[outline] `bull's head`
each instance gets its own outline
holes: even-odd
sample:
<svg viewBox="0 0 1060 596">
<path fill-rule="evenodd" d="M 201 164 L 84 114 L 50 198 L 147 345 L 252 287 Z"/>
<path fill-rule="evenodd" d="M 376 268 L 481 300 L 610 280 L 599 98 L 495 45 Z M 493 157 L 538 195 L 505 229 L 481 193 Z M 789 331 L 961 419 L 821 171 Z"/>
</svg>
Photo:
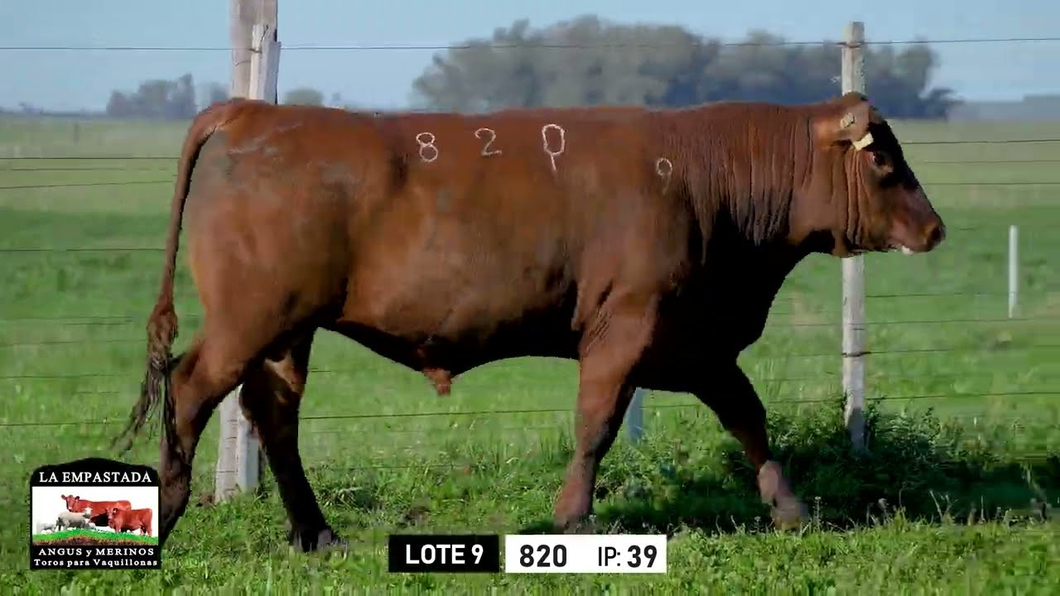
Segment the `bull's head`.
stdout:
<svg viewBox="0 0 1060 596">
<path fill-rule="evenodd" d="M 834 241 L 832 255 L 847 256 L 867 251 L 900 250 L 907 254 L 929 252 L 945 238 L 945 225 L 928 199 L 916 176 L 906 161 L 901 147 L 888 123 L 862 94 L 848 92 L 834 105 L 839 109 L 816 116 L 813 125 L 819 155 L 824 155 L 823 170 L 815 169 L 815 190 L 830 192 L 833 201 L 829 208 L 824 209 L 822 227 L 830 228 Z"/>
<path fill-rule="evenodd" d="M 118 513 L 120 509 L 117 507 L 111 507 L 106 510 L 108 521 L 113 520 Z"/>
</svg>

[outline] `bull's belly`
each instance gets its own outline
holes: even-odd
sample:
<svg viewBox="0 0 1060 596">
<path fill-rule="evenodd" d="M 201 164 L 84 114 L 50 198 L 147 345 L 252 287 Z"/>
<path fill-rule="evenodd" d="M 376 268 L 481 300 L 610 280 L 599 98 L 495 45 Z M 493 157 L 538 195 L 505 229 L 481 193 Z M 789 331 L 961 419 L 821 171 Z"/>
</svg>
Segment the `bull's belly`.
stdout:
<svg viewBox="0 0 1060 596">
<path fill-rule="evenodd" d="M 505 359 L 532 356 L 570 358 L 577 357 L 578 334 L 572 330 L 573 304 L 562 295 L 556 300 L 505 299 L 498 291 L 490 293 L 472 286 L 461 288 L 461 292 L 449 293 L 443 288 L 411 292 L 359 292 L 351 295 L 340 317 L 326 327 L 351 339 L 380 355 L 417 371 L 444 370 L 455 375 L 485 364 Z"/>
<path fill-rule="evenodd" d="M 577 358 L 580 332 L 571 328 L 578 300 L 577 281 L 567 276 L 560 265 L 523 258 L 509 262 L 454 257 L 452 252 L 422 250 L 415 241 L 398 250 L 392 244 L 384 257 L 369 253 L 350 274 L 346 303 L 331 328 L 385 357 L 417 371 L 442 370 L 454 375 L 497 360 L 529 356 Z M 713 277 L 709 283 L 697 285 L 663 299 L 650 346 L 644 352 L 645 367 L 658 372 L 683 367 L 696 372 L 708 363 L 734 362 L 738 354 L 759 338 L 770 306 L 758 288 L 737 284 L 719 284 Z"/>
<path fill-rule="evenodd" d="M 415 333 L 390 332 L 377 326 L 346 320 L 340 320 L 325 327 L 341 334 L 383 357 L 417 371 L 439 370 L 456 375 L 486 364 L 512 358 L 539 357 L 577 358 L 577 340 L 571 333 L 533 323 L 490 329 L 482 327 L 466 330 L 463 334 L 446 336 Z"/>
<path fill-rule="evenodd" d="M 383 320 L 358 319 L 354 316 L 344 316 L 328 327 L 382 356 L 416 371 L 443 371 L 449 375 L 457 375 L 482 365 L 506 359 L 524 357 L 549 357 L 577 359 L 580 334 L 570 328 L 574 309 L 561 303 L 550 309 L 523 312 L 521 317 L 505 318 L 491 317 L 485 307 L 475 316 L 442 308 L 420 311 L 421 321 L 435 320 L 434 324 L 411 324 L 412 317 L 393 316 Z M 746 316 L 740 319 L 662 317 L 659 321 L 652 340 L 643 353 L 638 375 L 640 387 L 685 392 L 713 368 L 733 365 L 742 351 L 754 343 L 760 335 L 762 327 L 757 318 Z M 413 305 L 405 304 L 406 308 L 393 311 L 410 313 Z"/>
</svg>

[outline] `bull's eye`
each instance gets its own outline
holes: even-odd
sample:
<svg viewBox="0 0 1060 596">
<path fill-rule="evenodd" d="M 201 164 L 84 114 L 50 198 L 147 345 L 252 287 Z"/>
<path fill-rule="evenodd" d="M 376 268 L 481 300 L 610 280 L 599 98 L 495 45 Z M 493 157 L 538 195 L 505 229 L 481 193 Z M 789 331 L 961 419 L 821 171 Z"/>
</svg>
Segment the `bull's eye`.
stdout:
<svg viewBox="0 0 1060 596">
<path fill-rule="evenodd" d="M 878 150 L 871 152 L 871 158 L 874 166 L 878 173 L 884 176 L 891 174 L 894 170 L 893 163 L 890 157 L 886 152 Z"/>
</svg>

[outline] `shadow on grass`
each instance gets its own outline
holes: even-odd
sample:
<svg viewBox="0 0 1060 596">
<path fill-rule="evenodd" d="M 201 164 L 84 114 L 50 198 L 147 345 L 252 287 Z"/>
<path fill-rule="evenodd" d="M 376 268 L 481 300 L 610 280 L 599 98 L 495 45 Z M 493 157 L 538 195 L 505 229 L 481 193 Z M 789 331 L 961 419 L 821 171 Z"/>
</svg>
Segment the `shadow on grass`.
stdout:
<svg viewBox="0 0 1060 596">
<path fill-rule="evenodd" d="M 838 530 L 885 520 L 901 508 L 905 519 L 932 522 L 1055 517 L 1060 491 L 1060 452 L 1046 453 L 1031 457 L 1008 453 L 1003 446 L 1011 428 L 999 425 L 971 433 L 959 424 L 940 421 L 930 412 L 910 415 L 881 413 L 873 407 L 867 412 L 868 454 L 858 456 L 851 451 L 849 436 L 839 416 L 840 407 L 771 414 L 769 424 L 775 458 L 780 461 L 795 490 L 808 507 L 813 525 Z M 636 450 L 630 449 L 615 458 L 598 483 L 595 527 L 597 531 L 670 534 L 683 525 L 721 533 L 737 531 L 771 531 L 768 508 L 759 501 L 753 470 L 735 441 L 726 440 L 719 459 L 716 450 L 695 462 L 690 452 L 664 437 Z M 523 533 L 551 533 L 551 523 L 543 521 L 524 526 Z M 695 428 L 687 428 L 679 436 L 694 437 Z"/>
</svg>

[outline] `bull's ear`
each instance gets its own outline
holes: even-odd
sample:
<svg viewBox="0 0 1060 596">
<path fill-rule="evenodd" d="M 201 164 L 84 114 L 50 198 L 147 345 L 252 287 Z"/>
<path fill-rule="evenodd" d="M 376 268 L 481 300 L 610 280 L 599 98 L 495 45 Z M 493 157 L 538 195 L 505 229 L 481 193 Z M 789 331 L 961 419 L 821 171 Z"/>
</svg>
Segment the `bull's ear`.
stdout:
<svg viewBox="0 0 1060 596">
<path fill-rule="evenodd" d="M 869 101 L 862 101 L 848 107 L 839 117 L 833 114 L 819 116 L 814 123 L 818 139 L 822 142 L 829 145 L 851 143 L 857 151 L 863 149 L 873 142 L 869 127 L 872 116 L 873 109 Z"/>
</svg>

